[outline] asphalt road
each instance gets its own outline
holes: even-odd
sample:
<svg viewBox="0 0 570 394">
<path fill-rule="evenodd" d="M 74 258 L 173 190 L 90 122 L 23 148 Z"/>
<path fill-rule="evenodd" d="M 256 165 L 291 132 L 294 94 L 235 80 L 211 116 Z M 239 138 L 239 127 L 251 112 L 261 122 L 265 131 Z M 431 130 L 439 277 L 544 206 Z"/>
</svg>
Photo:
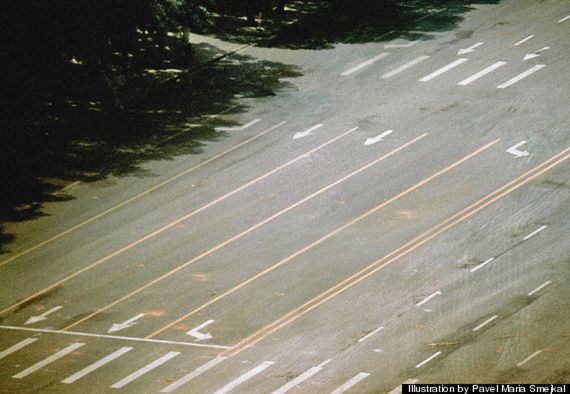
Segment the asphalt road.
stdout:
<svg viewBox="0 0 570 394">
<path fill-rule="evenodd" d="M 570 383 L 570 241 L 570 114 L 569 1 L 513 0 L 475 7 L 455 29 L 418 42 L 399 40 L 361 45 L 342 44 L 325 51 L 246 48 L 244 55 L 299 66 L 304 76 L 290 80 L 292 87 L 269 99 L 251 101 L 249 111 L 231 119 L 243 126 L 219 131 L 226 137 L 208 145 L 204 153 L 146 165 L 154 177 L 127 177 L 70 187 L 75 200 L 45 206 L 46 216 L 8 227 L 17 238 L 0 262 L 0 390 L 7 393 L 154 392 L 211 393 L 397 393 L 401 382 L 440 383 Z"/>
</svg>

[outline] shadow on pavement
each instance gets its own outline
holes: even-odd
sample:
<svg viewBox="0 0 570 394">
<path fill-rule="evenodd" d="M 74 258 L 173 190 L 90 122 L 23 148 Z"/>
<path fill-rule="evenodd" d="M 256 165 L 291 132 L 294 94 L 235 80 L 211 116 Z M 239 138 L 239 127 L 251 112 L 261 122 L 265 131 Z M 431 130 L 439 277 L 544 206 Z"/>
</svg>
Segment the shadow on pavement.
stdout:
<svg viewBox="0 0 570 394">
<path fill-rule="evenodd" d="M 213 34 L 224 40 L 246 43 L 254 43 L 263 46 L 297 49 L 322 49 L 329 48 L 338 43 L 362 43 L 391 40 L 397 38 L 412 40 L 425 40 L 431 38 L 434 33 L 452 30 L 463 19 L 462 15 L 478 4 L 496 4 L 501 0 L 411 0 L 407 1 L 383 0 L 312 0 L 306 1 L 296 0 L 287 2 L 286 12 L 281 15 L 272 15 L 265 19 L 258 19 L 258 27 L 248 27 L 244 18 L 221 14 L 218 22 L 205 29 L 205 33 Z"/>
<path fill-rule="evenodd" d="M 2 84 L 3 89 L 0 146 L 0 223 L 23 221 L 42 215 L 42 204 L 49 201 L 64 201 L 70 198 L 60 189 L 74 181 L 91 182 L 110 176 L 133 175 L 147 176 L 139 165 L 148 160 L 168 160 L 178 155 L 201 153 L 206 142 L 221 139 L 226 133 L 217 131 L 214 127 L 232 125 L 214 114 L 230 115 L 246 111 L 238 97 L 252 98 L 275 95 L 280 90 L 288 87 L 288 83 L 280 79 L 301 76 L 294 66 L 254 59 L 237 53 L 226 56 L 216 47 L 205 44 L 194 44 L 191 49 L 180 41 L 173 40 L 169 45 L 159 46 L 151 42 L 138 48 L 139 53 L 116 53 L 108 72 L 93 69 L 78 61 L 46 58 L 40 63 L 26 63 L 24 56 L 12 62 L 9 72 Z M 12 241 L 14 236 L 2 232 L 0 226 L 0 247 Z"/>
</svg>

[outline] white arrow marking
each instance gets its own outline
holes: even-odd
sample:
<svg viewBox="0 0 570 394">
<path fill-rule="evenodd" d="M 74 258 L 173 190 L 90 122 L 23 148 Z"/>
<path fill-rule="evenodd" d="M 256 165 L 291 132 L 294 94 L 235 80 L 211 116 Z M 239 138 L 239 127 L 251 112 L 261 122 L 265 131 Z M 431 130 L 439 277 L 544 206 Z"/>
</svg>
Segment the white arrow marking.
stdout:
<svg viewBox="0 0 570 394">
<path fill-rule="evenodd" d="M 518 46 L 531 39 L 534 38 L 534 35 L 531 35 L 521 40 L 514 44 L 514 46 Z"/>
<path fill-rule="evenodd" d="M 47 316 L 63 308 L 63 306 L 57 306 L 39 315 L 30 317 L 24 324 L 27 325 L 36 323 L 47 319 Z"/>
<path fill-rule="evenodd" d="M 547 66 L 543 64 L 538 64 L 509 80 L 500 85 L 497 86 L 497 88 L 502 89 L 504 89 L 514 84 L 523 79 L 536 72 L 545 67 Z"/>
<path fill-rule="evenodd" d="M 551 47 L 546 46 L 534 52 L 535 53 L 530 53 L 525 55 L 523 60 L 525 61 L 534 58 L 539 57 L 541 52 L 548 50 Z"/>
<path fill-rule="evenodd" d="M 459 50 L 457 54 L 460 55 L 462 55 L 468 53 L 474 52 L 475 48 L 479 47 L 479 46 L 483 45 L 483 42 L 479 42 L 467 48 L 461 49 Z"/>
<path fill-rule="evenodd" d="M 570 15 L 567 16 L 559 20 L 558 23 L 562 23 L 565 22 L 565 21 L 570 19 Z"/>
<path fill-rule="evenodd" d="M 524 140 L 506 150 L 506 152 L 511 154 L 518 158 L 521 157 L 529 156 L 530 153 L 527 151 L 521 151 L 517 149 L 528 142 Z"/>
<path fill-rule="evenodd" d="M 199 332 L 199 330 L 215 322 L 215 320 L 209 320 L 204 323 L 194 328 L 186 333 L 188 335 L 192 336 L 197 339 L 194 341 L 200 341 L 210 339 L 212 338 L 212 335 L 208 333 L 203 333 Z"/>
<path fill-rule="evenodd" d="M 436 291 L 436 292 L 432 294 L 416 304 L 415 306 L 418 307 L 424 304 L 436 296 L 441 295 L 443 294 L 439 291 Z"/>
<path fill-rule="evenodd" d="M 374 144 L 378 142 L 383 141 L 383 138 L 388 136 L 393 133 L 393 130 L 386 130 L 386 131 L 382 133 L 375 137 L 368 138 L 364 143 L 366 146 Z"/>
<path fill-rule="evenodd" d="M 362 63 L 357 65 L 354 67 L 345 71 L 340 75 L 344 76 L 348 76 L 362 69 L 371 65 L 377 61 L 384 58 L 390 54 L 387 52 L 383 52 L 378 55 L 377 56 Z"/>
<path fill-rule="evenodd" d="M 118 324 L 113 324 L 109 330 L 108 329 L 108 333 L 111 333 L 123 330 L 124 329 L 128 328 L 137 323 L 135 322 L 145 316 L 145 313 L 141 313 L 130 319 L 122 323 Z"/>
<path fill-rule="evenodd" d="M 407 48 L 411 47 L 417 43 L 419 41 L 413 41 L 406 44 L 388 44 L 384 46 L 385 49 L 396 48 Z"/>
<path fill-rule="evenodd" d="M 301 132 L 297 132 L 294 136 L 293 139 L 297 139 L 305 137 L 310 135 L 313 134 L 313 130 L 314 131 L 324 126 L 322 125 L 324 124 L 318 124 L 314 126 L 305 131 Z"/>
<path fill-rule="evenodd" d="M 218 131 L 229 131 L 227 132 L 236 131 L 242 131 L 248 128 L 261 121 L 261 119 L 255 119 L 250 122 L 244 125 L 235 127 L 216 127 L 215 130 Z"/>
</svg>

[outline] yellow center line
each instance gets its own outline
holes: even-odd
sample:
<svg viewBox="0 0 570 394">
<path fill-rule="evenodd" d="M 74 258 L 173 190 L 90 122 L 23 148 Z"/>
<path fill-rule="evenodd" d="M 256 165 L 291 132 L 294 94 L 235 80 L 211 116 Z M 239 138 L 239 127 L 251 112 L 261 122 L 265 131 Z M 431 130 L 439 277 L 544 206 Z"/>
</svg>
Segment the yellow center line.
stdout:
<svg viewBox="0 0 570 394">
<path fill-rule="evenodd" d="M 121 208 L 157 190 L 179 178 L 188 174 L 237 149 L 246 144 L 251 142 L 285 124 L 287 122 L 282 122 L 269 128 L 214 156 L 161 182 L 154 186 L 100 213 L 41 242 L 12 256 L 4 261 L 0 262 L 0 267 L 9 263 L 27 254 L 59 239 L 79 229 L 84 226 L 97 220 L 104 216 Z M 62 191 L 80 182 L 75 182 L 60 191 Z"/>
<path fill-rule="evenodd" d="M 301 317 L 376 273 L 393 262 L 402 258 L 444 232 L 469 218 L 488 206 L 499 200 L 541 175 L 570 158 L 569 147 L 510 182 L 474 203 L 395 250 L 317 296 L 289 312 L 277 320 L 267 325 L 239 342 L 230 349 L 220 354 L 225 357 L 231 357 L 240 353 L 284 327 L 292 323 Z"/>
<path fill-rule="evenodd" d="M 181 317 L 150 334 L 145 338 L 152 338 L 166 330 L 219 301 L 249 284 L 271 272 L 302 254 L 315 247 L 378 211 L 409 194 L 442 175 L 448 172 L 497 143 L 499 138 L 473 152 L 456 162 L 428 177 L 416 184 L 385 201 L 354 219 L 348 222 L 319 239 L 297 251 L 261 272 L 255 275 L 200 306 Z M 423 135 L 412 141 L 413 142 L 426 135 Z"/>
<path fill-rule="evenodd" d="M 101 308 L 70 324 L 62 330 L 66 330 L 76 326 L 113 307 L 160 282 L 192 264 L 212 254 L 218 250 L 240 239 L 259 228 L 312 199 L 324 193 L 334 187 L 354 176 L 368 169 L 374 165 L 388 158 L 423 138 L 428 134 L 423 134 L 409 142 L 374 160 L 345 176 L 333 182 L 313 193 L 294 203 L 254 225 L 197 256 L 196 256 L 168 272 L 149 282 Z"/>
</svg>

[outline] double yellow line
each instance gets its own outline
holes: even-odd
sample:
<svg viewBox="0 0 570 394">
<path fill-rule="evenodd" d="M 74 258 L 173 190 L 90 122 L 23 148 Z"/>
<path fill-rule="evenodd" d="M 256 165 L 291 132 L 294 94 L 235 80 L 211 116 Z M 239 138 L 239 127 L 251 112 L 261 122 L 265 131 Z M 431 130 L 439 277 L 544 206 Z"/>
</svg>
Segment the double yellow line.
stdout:
<svg viewBox="0 0 570 394">
<path fill-rule="evenodd" d="M 289 312 L 285 315 L 245 338 L 231 348 L 221 353 L 222 357 L 231 357 L 240 353 L 284 327 L 289 325 L 306 314 L 373 275 L 390 264 L 409 254 L 429 241 L 479 212 L 490 205 L 506 196 L 570 158 L 570 146 L 564 150 L 491 193 L 472 204 L 420 235 L 334 286 Z"/>
</svg>

